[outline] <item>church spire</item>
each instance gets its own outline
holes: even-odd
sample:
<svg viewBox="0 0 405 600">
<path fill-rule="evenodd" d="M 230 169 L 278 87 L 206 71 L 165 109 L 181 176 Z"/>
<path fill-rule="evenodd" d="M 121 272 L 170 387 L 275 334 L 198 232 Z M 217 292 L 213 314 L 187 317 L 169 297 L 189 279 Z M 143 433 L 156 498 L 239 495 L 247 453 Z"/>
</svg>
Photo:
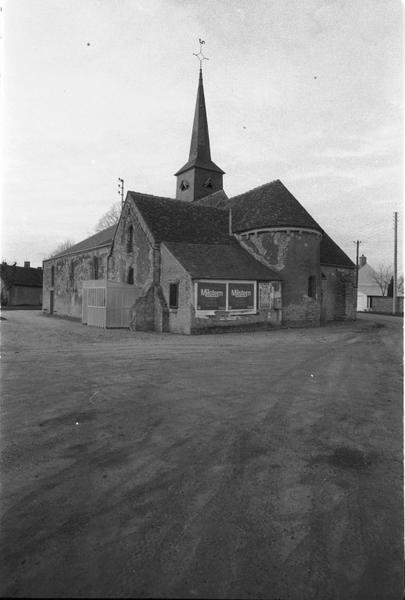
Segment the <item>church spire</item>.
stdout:
<svg viewBox="0 0 405 600">
<path fill-rule="evenodd" d="M 198 87 L 191 141 L 189 158 L 189 162 L 192 161 L 208 165 L 211 161 L 208 125 L 204 93 L 202 71 L 201 65 L 200 67 Z"/>
<path fill-rule="evenodd" d="M 202 68 L 201 66 L 202 60 L 206 59 L 201 52 L 201 44 L 205 43 L 200 39 L 200 52 L 195 54 L 200 61 L 200 65 L 198 86 L 189 157 L 188 162 L 175 174 L 177 178 L 177 183 L 176 198 L 193 201 L 222 189 L 222 178 L 224 171 L 217 166 L 211 159 L 209 135 L 203 83 Z"/>
</svg>

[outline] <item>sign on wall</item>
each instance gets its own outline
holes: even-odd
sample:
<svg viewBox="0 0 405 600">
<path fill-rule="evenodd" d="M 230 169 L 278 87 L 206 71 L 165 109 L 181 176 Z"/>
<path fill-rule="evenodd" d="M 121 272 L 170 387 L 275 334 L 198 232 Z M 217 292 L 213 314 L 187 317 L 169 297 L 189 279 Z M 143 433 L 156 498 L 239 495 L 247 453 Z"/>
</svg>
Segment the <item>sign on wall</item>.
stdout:
<svg viewBox="0 0 405 600">
<path fill-rule="evenodd" d="M 197 285 L 197 310 L 225 310 L 226 306 L 226 283 L 215 283 L 207 282 L 209 283 L 199 282 Z"/>
<path fill-rule="evenodd" d="M 268 309 L 272 308 L 273 300 L 272 286 L 270 282 L 259 282 L 259 309 Z"/>
<path fill-rule="evenodd" d="M 254 283 L 229 283 L 229 295 L 228 300 L 229 310 L 252 310 L 254 307 Z"/>
</svg>

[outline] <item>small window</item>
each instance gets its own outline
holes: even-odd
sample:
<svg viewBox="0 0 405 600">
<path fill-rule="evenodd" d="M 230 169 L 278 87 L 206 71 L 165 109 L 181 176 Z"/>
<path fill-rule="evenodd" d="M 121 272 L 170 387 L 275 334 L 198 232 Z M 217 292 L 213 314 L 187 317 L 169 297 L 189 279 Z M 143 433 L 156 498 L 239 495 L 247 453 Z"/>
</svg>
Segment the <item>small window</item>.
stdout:
<svg viewBox="0 0 405 600">
<path fill-rule="evenodd" d="M 169 307 L 174 309 L 178 308 L 179 285 L 178 283 L 177 283 L 171 283 L 169 287 Z"/>
<path fill-rule="evenodd" d="M 134 284 L 134 270 L 131 266 L 128 271 L 127 282 L 129 284 Z"/>
<path fill-rule="evenodd" d="M 308 279 L 308 296 L 311 298 L 315 298 L 316 296 L 316 277 L 314 276 L 310 276 Z"/>
<path fill-rule="evenodd" d="M 133 227 L 131 224 L 128 229 L 127 246 L 127 252 L 129 253 L 133 252 Z"/>
<path fill-rule="evenodd" d="M 93 277 L 96 281 L 99 277 L 99 264 L 98 257 L 96 256 L 94 257 L 93 258 Z"/>
<path fill-rule="evenodd" d="M 55 280 L 55 268 L 53 265 L 51 268 L 51 286 L 54 286 Z"/>
</svg>

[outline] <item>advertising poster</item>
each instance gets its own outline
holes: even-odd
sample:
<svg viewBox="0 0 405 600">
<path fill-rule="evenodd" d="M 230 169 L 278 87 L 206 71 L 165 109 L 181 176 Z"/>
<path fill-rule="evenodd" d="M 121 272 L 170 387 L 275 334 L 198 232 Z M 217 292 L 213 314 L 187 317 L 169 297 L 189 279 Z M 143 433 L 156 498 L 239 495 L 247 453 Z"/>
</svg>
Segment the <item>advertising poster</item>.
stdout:
<svg viewBox="0 0 405 600">
<path fill-rule="evenodd" d="M 197 285 L 197 310 L 225 310 L 226 306 L 226 284 L 222 283 L 209 283 L 199 282 Z"/>
<path fill-rule="evenodd" d="M 268 309 L 272 308 L 272 286 L 270 282 L 259 282 L 259 308 L 264 309 Z"/>
<path fill-rule="evenodd" d="M 254 309 L 254 284 L 235 284 L 231 283 L 233 284 L 229 284 L 229 309 L 231 310 L 240 309 L 238 310 Z"/>
</svg>

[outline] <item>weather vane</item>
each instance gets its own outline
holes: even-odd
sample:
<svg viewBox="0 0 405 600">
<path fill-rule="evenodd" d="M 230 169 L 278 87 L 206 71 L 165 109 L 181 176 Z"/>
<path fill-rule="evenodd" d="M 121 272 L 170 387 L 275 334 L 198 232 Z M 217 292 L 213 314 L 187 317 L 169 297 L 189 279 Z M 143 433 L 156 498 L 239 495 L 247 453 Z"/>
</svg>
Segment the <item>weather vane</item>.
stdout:
<svg viewBox="0 0 405 600">
<path fill-rule="evenodd" d="M 202 47 L 205 43 L 205 41 L 199 38 L 199 40 L 200 48 L 198 53 L 193 53 L 193 55 L 197 57 L 200 62 L 200 70 L 202 67 L 202 61 L 205 60 L 210 60 L 203 54 L 202 49 Z"/>
</svg>

